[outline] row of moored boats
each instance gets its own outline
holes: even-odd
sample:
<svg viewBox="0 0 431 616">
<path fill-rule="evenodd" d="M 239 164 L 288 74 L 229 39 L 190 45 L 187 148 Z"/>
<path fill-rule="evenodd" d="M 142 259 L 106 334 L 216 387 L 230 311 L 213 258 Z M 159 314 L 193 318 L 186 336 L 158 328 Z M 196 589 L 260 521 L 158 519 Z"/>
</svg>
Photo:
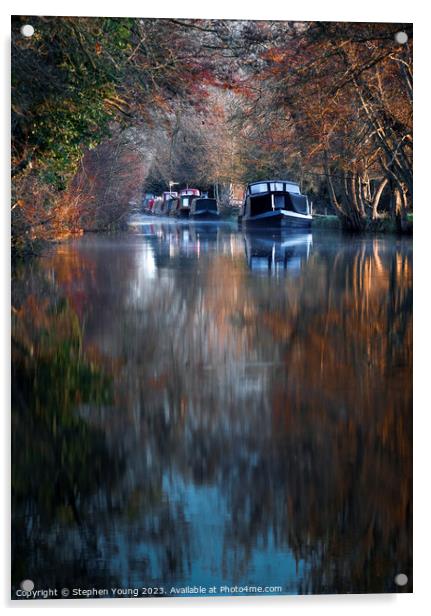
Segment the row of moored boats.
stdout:
<svg viewBox="0 0 431 616">
<path fill-rule="evenodd" d="M 151 215 L 175 217 L 176 218 L 189 218 L 197 220 L 217 220 L 220 216 L 218 204 L 216 199 L 210 198 L 205 194 L 201 194 L 200 189 L 191 188 L 187 188 L 178 192 L 168 191 L 164 192 L 160 198 L 149 194 L 144 200 L 144 212 Z"/>
<path fill-rule="evenodd" d="M 238 220 L 241 225 L 251 226 L 270 227 L 310 228 L 312 219 L 312 215 L 308 197 L 301 193 L 299 184 L 284 180 L 261 180 L 248 184 Z M 199 189 L 193 188 L 186 188 L 178 192 L 166 191 L 159 197 L 147 193 L 144 199 L 144 212 L 149 215 L 164 216 L 179 218 L 189 218 L 195 220 L 216 220 L 220 218 L 220 209 L 217 200 L 201 193 Z"/>
</svg>

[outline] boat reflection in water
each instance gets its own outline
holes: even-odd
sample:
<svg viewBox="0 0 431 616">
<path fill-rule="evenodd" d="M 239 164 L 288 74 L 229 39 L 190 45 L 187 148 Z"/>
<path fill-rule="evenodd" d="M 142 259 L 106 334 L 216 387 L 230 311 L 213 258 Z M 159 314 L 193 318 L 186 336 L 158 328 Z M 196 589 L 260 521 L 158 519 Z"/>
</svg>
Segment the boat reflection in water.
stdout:
<svg viewBox="0 0 431 616">
<path fill-rule="evenodd" d="M 299 273 L 303 265 L 309 258 L 313 244 L 313 238 L 312 233 L 308 233 L 282 230 L 269 232 L 259 231 L 240 234 L 233 232 L 230 225 L 217 224 L 206 222 L 200 223 L 189 222 L 180 224 L 172 224 L 166 223 L 155 225 L 144 225 L 138 232 L 151 237 L 157 243 L 156 252 L 160 256 L 165 255 L 168 259 L 177 256 L 202 256 L 207 253 L 228 254 L 236 258 L 245 258 L 249 268 L 254 272 L 269 273 L 274 276 L 282 272 Z"/>
<path fill-rule="evenodd" d="M 245 247 L 245 252 L 248 265 L 252 271 L 270 273 L 274 275 L 286 270 L 299 272 L 303 263 L 308 260 L 312 246 L 312 233 L 291 233 L 267 234 L 254 234 L 250 233 L 244 235 Z"/>
</svg>

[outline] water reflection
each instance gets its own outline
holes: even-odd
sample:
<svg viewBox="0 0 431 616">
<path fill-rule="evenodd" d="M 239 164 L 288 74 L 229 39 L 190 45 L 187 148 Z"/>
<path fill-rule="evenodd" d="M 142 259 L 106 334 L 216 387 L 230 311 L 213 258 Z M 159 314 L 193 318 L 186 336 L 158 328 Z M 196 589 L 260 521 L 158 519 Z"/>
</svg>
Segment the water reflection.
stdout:
<svg viewBox="0 0 431 616">
<path fill-rule="evenodd" d="M 284 592 L 396 592 L 393 580 L 398 572 L 411 573 L 411 437 L 412 285 L 411 241 L 302 235 L 278 236 L 244 235 L 228 225 L 138 224 L 125 236 L 85 238 L 58 246 L 50 255 L 17 270 L 13 292 L 13 583 L 30 576 L 40 586 L 144 585 L 230 584 L 281 585 Z"/>
<path fill-rule="evenodd" d="M 312 246 L 312 234 L 290 233 L 279 234 L 249 233 L 244 235 L 245 247 L 245 251 L 249 267 L 254 271 L 268 272 L 275 275 L 287 270 L 295 271 L 299 273 L 302 267 L 304 261 L 308 260 Z"/>
</svg>

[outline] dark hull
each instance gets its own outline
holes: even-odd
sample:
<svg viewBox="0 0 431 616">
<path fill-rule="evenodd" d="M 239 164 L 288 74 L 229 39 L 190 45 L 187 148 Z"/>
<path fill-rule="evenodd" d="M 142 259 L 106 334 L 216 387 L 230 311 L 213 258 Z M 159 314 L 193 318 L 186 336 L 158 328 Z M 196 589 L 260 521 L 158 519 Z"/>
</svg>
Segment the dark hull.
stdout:
<svg viewBox="0 0 431 616">
<path fill-rule="evenodd" d="M 258 217 L 249 217 L 245 218 L 239 217 L 238 221 L 242 225 L 247 227 L 264 228 L 281 228 L 304 229 L 311 229 L 311 218 L 304 218 L 282 213 L 276 213 L 276 214 L 262 218 Z"/>
<path fill-rule="evenodd" d="M 216 212 L 208 211 L 205 211 L 201 212 L 195 212 L 194 214 L 190 214 L 190 218 L 197 221 L 201 221 L 205 220 L 212 221 L 219 220 L 220 218 L 219 214 Z"/>
<path fill-rule="evenodd" d="M 176 216 L 179 218 L 189 218 L 190 210 L 188 209 L 181 209 L 176 212 Z"/>
</svg>

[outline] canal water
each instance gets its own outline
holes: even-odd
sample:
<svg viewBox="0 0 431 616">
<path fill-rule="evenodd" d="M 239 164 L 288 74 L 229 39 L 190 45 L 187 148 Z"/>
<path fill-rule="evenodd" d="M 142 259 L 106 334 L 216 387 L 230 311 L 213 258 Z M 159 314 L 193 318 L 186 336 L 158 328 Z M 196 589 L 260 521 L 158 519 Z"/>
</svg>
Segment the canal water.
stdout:
<svg viewBox="0 0 431 616">
<path fill-rule="evenodd" d="M 89 235 L 53 246 L 43 256 L 13 269 L 12 374 L 13 589 L 24 579 L 33 579 L 36 588 L 74 589 L 149 588 L 170 595 L 172 587 L 193 594 L 195 586 L 216 587 L 216 594 L 229 592 L 219 587 L 237 587 L 236 594 L 261 586 L 268 593 L 402 592 L 411 589 L 412 325 L 412 242 L 395 236 L 365 238 L 334 233 L 244 233 L 231 223 L 175 223 L 136 218 L 122 235 Z M 393 578 L 401 572 L 410 576 L 407 586 L 397 587 Z"/>
</svg>

